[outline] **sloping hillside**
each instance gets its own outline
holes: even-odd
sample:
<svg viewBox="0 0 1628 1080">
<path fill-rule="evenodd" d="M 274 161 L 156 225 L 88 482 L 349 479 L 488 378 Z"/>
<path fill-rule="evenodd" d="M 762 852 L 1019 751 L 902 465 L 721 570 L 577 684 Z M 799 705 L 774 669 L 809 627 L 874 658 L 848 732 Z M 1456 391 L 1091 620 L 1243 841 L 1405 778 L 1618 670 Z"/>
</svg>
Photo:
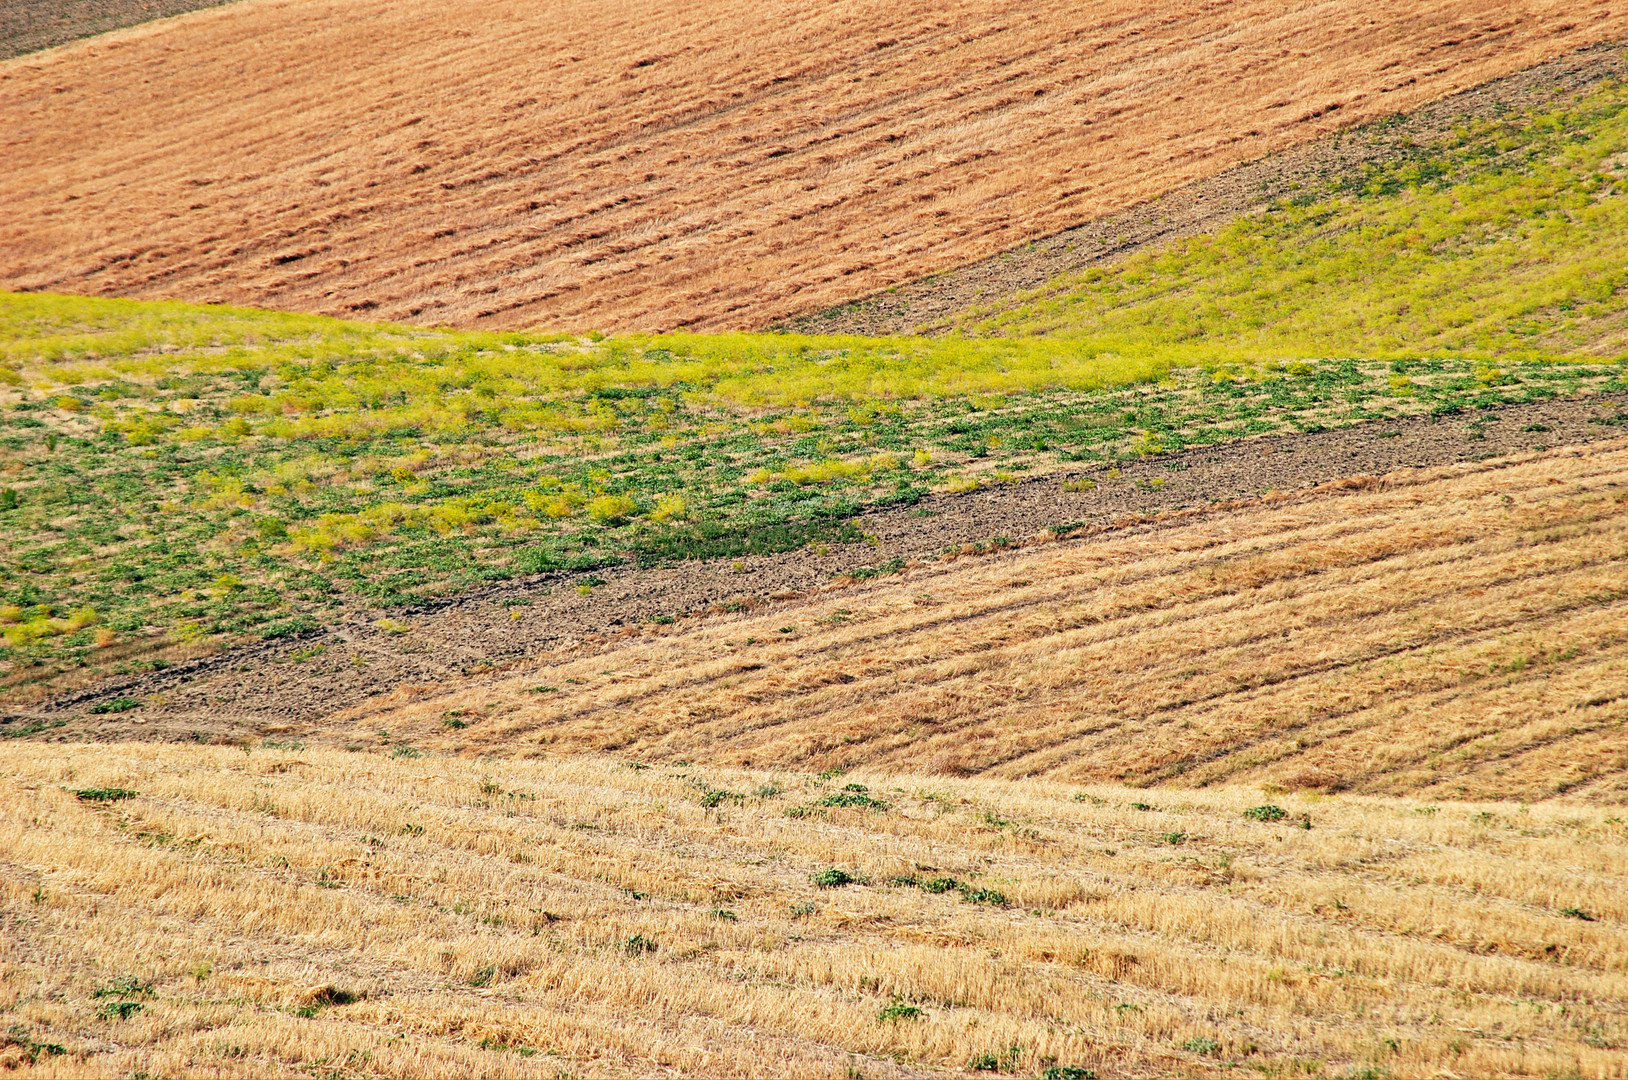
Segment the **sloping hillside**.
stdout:
<svg viewBox="0 0 1628 1080">
<path fill-rule="evenodd" d="M 1628 29 L 1621 1 L 1325 0 L 1312 4 L 1002 3 L 683 4 L 662 0 L 615 6 L 458 0 L 426 6 L 371 0 L 251 0 L 6 63 L 0 72 L 0 287 L 212 301 L 463 325 L 651 328 L 760 325 L 1040 237 L 1334 127 L 1388 114 Z"/>
<path fill-rule="evenodd" d="M 815 770 L 867 766 L 920 773 L 1199 786 L 1230 782 L 1461 798 L 1542 798 L 1573 791 L 1618 801 L 1628 787 L 1628 567 L 1628 444 L 1618 441 L 1377 482 L 1364 478 L 1148 531 L 1029 547 L 1015 554 L 920 564 L 896 577 L 674 632 L 644 631 L 600 647 L 566 652 L 513 675 L 408 687 L 310 730 L 340 742 L 372 743 L 377 730 L 426 749 L 488 753 L 615 752 L 646 760 Z"/>
</svg>

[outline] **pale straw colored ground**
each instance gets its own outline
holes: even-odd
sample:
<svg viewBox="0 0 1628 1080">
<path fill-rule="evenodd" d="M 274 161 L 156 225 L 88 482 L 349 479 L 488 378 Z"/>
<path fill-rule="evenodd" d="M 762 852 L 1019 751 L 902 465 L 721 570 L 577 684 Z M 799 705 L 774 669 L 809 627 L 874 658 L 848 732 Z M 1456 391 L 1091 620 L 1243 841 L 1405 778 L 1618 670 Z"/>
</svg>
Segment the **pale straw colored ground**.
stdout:
<svg viewBox="0 0 1628 1080">
<path fill-rule="evenodd" d="M 407 688 L 284 745 L 6 743 L 0 751 L 0 1069 L 38 1075 L 846 1075 L 1623 1076 L 1628 1068 L 1628 808 L 1624 807 L 1628 439 L 1210 510 L 1143 530 L 963 557 L 743 613 L 675 623 L 458 686 Z"/>
<path fill-rule="evenodd" d="M 1068 1066 L 1107 1075 L 1623 1075 L 1628 1043 L 1628 835 L 1620 811 L 1563 801 L 1524 805 L 1271 793 L 1244 786 L 1181 792 L 864 772 L 833 777 L 663 765 L 640 769 L 604 756 L 492 761 L 322 749 L 15 744 L 0 748 L 0 1005 L 10 1026 L 7 1069 L 40 1075 L 878 1075 L 968 1073 L 971 1063 L 1022 1076 Z M 886 808 L 821 806 L 856 782 Z M 81 801 L 73 791 L 114 786 L 141 794 L 108 804 Z M 810 877 L 835 866 L 862 882 L 822 890 Z M 931 893 L 898 877 L 951 878 L 968 888 Z M 1278 822 L 1249 820 L 1243 811 L 1270 801 L 1288 814 Z"/>
</svg>

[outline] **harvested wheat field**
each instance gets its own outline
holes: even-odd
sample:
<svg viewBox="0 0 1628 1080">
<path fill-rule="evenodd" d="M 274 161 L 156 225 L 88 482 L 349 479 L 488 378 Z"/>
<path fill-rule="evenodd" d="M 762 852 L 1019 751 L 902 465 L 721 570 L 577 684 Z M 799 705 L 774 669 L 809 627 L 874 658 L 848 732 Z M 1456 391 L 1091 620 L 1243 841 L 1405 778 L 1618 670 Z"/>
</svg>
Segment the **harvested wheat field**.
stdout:
<svg viewBox="0 0 1628 1080">
<path fill-rule="evenodd" d="M 1304 493 L 1266 497 L 1229 512 L 1179 513 L 1143 529 L 1031 546 L 1010 554 L 917 564 L 901 574 L 665 634 L 629 630 L 620 643 L 560 655 L 522 673 L 437 687 L 411 686 L 342 715 L 325 737 L 376 744 L 375 731 L 436 751 L 517 753 L 616 752 L 652 761 L 815 770 L 864 766 L 931 774 L 1200 787 L 1228 782 L 1453 798 L 1544 798 L 1560 793 L 1619 803 L 1628 787 L 1628 445 L 1618 440 L 1449 468 L 1353 478 Z"/>
<path fill-rule="evenodd" d="M 5 1066 L 28 1075 L 856 1075 L 1623 1076 L 1628 988 L 1628 837 L 1620 817 L 1579 802 L 1436 805 L 1423 799 L 1293 795 L 1242 787 L 1152 794 L 1118 787 L 916 777 L 869 770 L 833 778 L 798 773 L 633 765 L 602 757 L 483 761 L 321 749 L 10 745 L 0 749 L 1 1008 L 9 1015 Z"/>
<path fill-rule="evenodd" d="M 746 5 L 655 0 L 616 5 L 455 0 L 430 6 L 375 0 L 246 0 L 0 64 L 0 288 L 198 300 L 462 325 L 639 328 L 758 326 L 1008 249 L 1332 129 L 1396 112 L 1628 30 L 1628 8 L 1619 0 L 1412 0 L 1197 3 L 873 3 Z"/>
</svg>

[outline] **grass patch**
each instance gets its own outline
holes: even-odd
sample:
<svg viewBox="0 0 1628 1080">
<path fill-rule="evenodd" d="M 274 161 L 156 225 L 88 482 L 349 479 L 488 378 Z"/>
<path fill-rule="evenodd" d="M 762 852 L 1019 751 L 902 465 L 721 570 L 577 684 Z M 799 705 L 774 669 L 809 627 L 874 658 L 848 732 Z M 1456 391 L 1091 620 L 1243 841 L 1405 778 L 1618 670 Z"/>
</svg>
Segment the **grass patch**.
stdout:
<svg viewBox="0 0 1628 1080">
<path fill-rule="evenodd" d="M 1355 180 L 1309 191 L 1260 217 L 1050 284 L 1010 304 L 972 312 L 943 338 L 872 338 L 769 334 L 569 335 L 432 330 L 240 309 L 29 294 L 0 294 L 0 543 L 0 656 L 17 688 L 170 648 L 311 634 L 352 609 L 389 610 L 519 576 L 763 554 L 861 541 L 856 514 L 1070 468 L 1074 491 L 1111 481 L 1116 462 L 1247 437 L 1482 408 L 1625 387 L 1618 326 L 1628 300 L 1628 91 L 1609 87 L 1555 113 L 1491 120 Z M 857 580 L 903 568 L 887 562 L 851 573 Z"/>
</svg>

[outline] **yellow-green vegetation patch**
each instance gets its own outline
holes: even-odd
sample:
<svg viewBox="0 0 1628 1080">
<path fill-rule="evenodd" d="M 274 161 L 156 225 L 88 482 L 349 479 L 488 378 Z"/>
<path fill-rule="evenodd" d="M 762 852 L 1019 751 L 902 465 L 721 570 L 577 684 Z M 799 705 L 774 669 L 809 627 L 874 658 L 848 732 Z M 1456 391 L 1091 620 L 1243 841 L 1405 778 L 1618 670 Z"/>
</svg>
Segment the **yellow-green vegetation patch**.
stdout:
<svg viewBox="0 0 1628 1080">
<path fill-rule="evenodd" d="M 1432 355 L 1477 357 L 1489 365 L 1584 356 L 1628 358 L 1628 330 L 1623 291 L 1628 282 L 1628 90 L 1613 86 L 1574 101 L 1563 111 L 1485 120 L 1436 145 L 1416 146 L 1401 158 L 1303 190 L 1267 214 L 1105 267 L 1059 278 L 1015 302 L 969 311 L 959 322 L 968 333 L 1075 337 L 1130 355 L 1160 354 L 1171 362 L 1226 363 L 1242 355 L 1291 361 L 1338 355 L 1406 359 Z"/>
<path fill-rule="evenodd" d="M 1560 114 L 1484 126 L 1338 191 L 1310 195 L 1263 218 L 1043 290 L 1015 309 L 971 316 L 964 333 L 931 339 L 742 334 L 614 337 L 434 330 L 229 308 L 24 294 L 0 295 L 0 651 L 12 686 L 103 656 L 131 671 L 151 664 L 152 644 L 289 635 L 324 625 L 345 607 L 394 608 L 490 582 L 547 571 L 767 552 L 858 539 L 856 513 L 1090 462 L 1161 453 L 1248 435 L 1487 407 L 1624 386 L 1617 342 L 1627 325 L 1628 131 L 1622 91 L 1609 89 Z"/>
</svg>

